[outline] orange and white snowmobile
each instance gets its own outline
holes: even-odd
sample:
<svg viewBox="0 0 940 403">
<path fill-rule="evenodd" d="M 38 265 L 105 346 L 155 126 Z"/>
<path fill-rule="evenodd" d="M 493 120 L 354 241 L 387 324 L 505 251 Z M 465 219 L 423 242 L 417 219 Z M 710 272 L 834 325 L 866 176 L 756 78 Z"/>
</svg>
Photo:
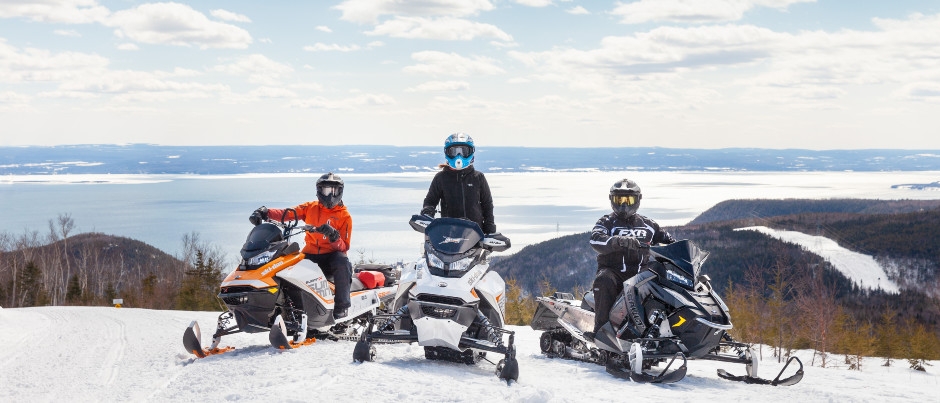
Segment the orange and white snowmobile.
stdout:
<svg viewBox="0 0 940 403">
<path fill-rule="evenodd" d="M 315 231 L 315 227 L 304 225 L 299 227 L 297 218 L 286 222 L 269 220 L 254 227 L 249 234 L 241 250 L 241 263 L 221 283 L 219 296 L 229 309 L 219 316 L 211 344 L 207 349 L 202 347 L 198 322 L 194 320 L 184 332 L 183 343 L 186 351 L 200 357 L 227 352 L 234 347 L 219 347 L 223 336 L 240 332 L 253 333 L 268 332 L 270 344 L 277 348 L 287 349 L 309 344 L 319 338 L 357 340 L 372 316 L 378 313 L 388 313 L 385 307 L 393 301 L 397 287 L 398 272 L 389 265 L 363 264 L 355 266 L 350 295 L 351 305 L 345 317 L 333 319 L 334 285 L 315 262 L 305 259 L 297 242 L 290 242 L 290 237 L 305 231 Z M 293 209 L 287 209 L 284 216 L 297 215 Z"/>
</svg>

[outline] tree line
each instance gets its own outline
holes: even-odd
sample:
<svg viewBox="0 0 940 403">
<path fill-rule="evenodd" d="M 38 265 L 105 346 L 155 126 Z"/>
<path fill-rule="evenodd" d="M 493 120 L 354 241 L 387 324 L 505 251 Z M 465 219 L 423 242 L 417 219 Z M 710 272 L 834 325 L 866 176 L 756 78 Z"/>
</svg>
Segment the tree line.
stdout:
<svg viewBox="0 0 940 403">
<path fill-rule="evenodd" d="M 155 309 L 220 310 L 224 307 L 216 296 L 225 264 L 223 253 L 217 248 L 201 240 L 197 232 L 186 234 L 181 237 L 181 251 L 178 256 L 172 256 L 140 241 L 98 233 L 86 233 L 74 234 L 74 221 L 69 214 L 61 214 L 48 222 L 48 233 L 26 229 L 22 234 L 0 233 L 0 305 L 7 308 L 52 305 L 111 305 L 115 299 L 123 299 L 123 306 Z"/>
</svg>

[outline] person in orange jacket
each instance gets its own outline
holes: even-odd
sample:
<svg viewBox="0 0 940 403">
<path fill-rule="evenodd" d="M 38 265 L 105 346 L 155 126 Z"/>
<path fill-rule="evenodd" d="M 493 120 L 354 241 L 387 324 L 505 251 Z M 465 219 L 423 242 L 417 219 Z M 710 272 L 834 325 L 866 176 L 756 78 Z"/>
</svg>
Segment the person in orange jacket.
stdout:
<svg viewBox="0 0 940 403">
<path fill-rule="evenodd" d="M 350 289 L 352 278 L 352 266 L 346 253 L 349 249 L 352 229 L 352 220 L 342 200 L 344 181 L 339 177 L 331 172 L 321 176 L 316 182 L 317 200 L 300 204 L 293 208 L 297 214 L 296 218 L 316 228 L 316 232 L 307 232 L 305 236 L 305 245 L 302 251 L 306 258 L 316 263 L 328 277 L 332 276 L 335 289 L 334 319 L 346 317 L 350 304 Z M 285 209 L 278 209 L 262 207 L 253 212 L 249 219 L 255 226 L 267 219 L 278 220 L 294 220 L 292 213 L 285 217 Z"/>
</svg>

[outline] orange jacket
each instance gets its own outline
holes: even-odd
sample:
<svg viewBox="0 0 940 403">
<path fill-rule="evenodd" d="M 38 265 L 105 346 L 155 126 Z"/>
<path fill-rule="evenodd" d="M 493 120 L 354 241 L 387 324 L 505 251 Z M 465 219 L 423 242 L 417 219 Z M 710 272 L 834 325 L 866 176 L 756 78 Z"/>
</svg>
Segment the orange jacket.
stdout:
<svg viewBox="0 0 940 403">
<path fill-rule="evenodd" d="M 307 232 L 305 236 L 305 245 L 302 253 L 309 254 L 324 254 L 336 251 L 345 252 L 349 250 L 352 228 L 352 219 L 345 206 L 340 204 L 328 210 L 317 201 L 311 201 L 294 207 L 299 219 L 312 226 L 316 227 L 328 223 L 339 232 L 340 236 L 335 242 L 330 243 L 326 236 L 317 232 Z M 281 220 L 284 214 L 284 209 L 268 209 L 268 218 L 274 220 Z M 292 220 L 293 216 L 289 213 L 287 219 Z"/>
</svg>

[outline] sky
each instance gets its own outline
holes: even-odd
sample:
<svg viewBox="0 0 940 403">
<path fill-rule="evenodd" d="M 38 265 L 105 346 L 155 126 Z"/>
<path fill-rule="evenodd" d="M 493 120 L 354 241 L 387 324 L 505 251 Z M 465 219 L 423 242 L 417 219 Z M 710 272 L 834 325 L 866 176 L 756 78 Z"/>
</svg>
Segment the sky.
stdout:
<svg viewBox="0 0 940 403">
<path fill-rule="evenodd" d="M 0 146 L 145 143 L 167 145 L 350 145 L 439 145 L 450 132 L 467 132 L 481 145 L 540 147 L 794 148 L 815 149 L 940 149 L 940 29 L 940 2 L 925 0 L 862 1 L 788 0 L 664 0 L 612 1 L 546 0 L 345 0 L 296 2 L 222 1 L 151 2 L 132 0 L 1 0 L 0 13 Z"/>
</svg>

